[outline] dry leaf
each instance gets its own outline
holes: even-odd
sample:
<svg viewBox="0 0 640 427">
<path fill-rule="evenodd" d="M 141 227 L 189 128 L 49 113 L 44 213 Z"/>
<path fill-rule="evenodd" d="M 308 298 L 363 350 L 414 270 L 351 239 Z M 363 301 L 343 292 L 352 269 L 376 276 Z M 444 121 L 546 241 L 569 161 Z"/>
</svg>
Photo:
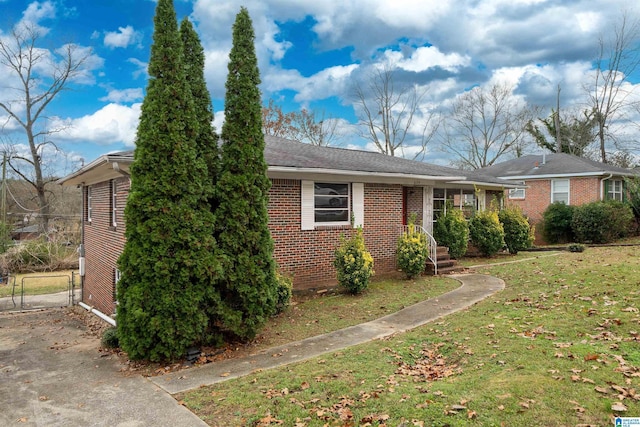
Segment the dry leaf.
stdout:
<svg viewBox="0 0 640 427">
<path fill-rule="evenodd" d="M 612 411 L 617 412 L 623 412 L 627 411 L 627 407 L 621 402 L 614 402 L 611 407 Z"/>
<path fill-rule="evenodd" d="M 608 389 L 604 387 L 596 386 L 594 391 L 605 394 L 608 393 Z"/>
</svg>

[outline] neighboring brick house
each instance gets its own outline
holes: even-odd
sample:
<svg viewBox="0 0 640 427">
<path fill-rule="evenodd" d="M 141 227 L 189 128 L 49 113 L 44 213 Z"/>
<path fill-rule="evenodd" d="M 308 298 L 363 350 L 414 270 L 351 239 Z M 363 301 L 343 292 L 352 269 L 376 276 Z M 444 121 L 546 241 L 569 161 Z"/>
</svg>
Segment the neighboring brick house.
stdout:
<svg viewBox="0 0 640 427">
<path fill-rule="evenodd" d="M 432 230 L 434 213 L 444 209 L 446 199 L 456 203 L 458 208 L 469 206 L 482 208 L 492 198 L 503 193 L 507 182 L 478 174 L 370 152 L 315 146 L 266 136 L 265 156 L 272 185 L 269 195 L 269 226 L 275 245 L 275 257 L 281 271 L 293 276 L 295 289 L 310 289 L 335 282 L 335 271 L 332 265 L 334 252 L 343 234 L 350 234 L 354 225 L 363 227 L 366 244 L 373 256 L 377 274 L 396 270 L 395 252 L 397 240 L 404 224 L 412 213 L 427 230 Z M 85 258 L 83 289 L 83 301 L 108 314 L 115 312 L 115 288 L 119 274 L 115 264 L 125 244 L 123 210 L 126 203 L 130 183 L 128 171 L 133 159 L 133 151 L 104 155 L 72 174 L 60 180 L 62 185 L 77 185 L 83 188 L 83 243 Z"/>
<path fill-rule="evenodd" d="M 624 178 L 637 175 L 631 170 L 563 153 L 528 155 L 480 169 L 481 173 L 511 181 L 520 187 L 507 190 L 505 196 L 505 203 L 520 206 L 532 223 L 536 224 L 541 222 L 543 213 L 550 204 L 557 201 L 572 205 L 579 205 L 596 201 L 612 199 L 623 201 L 625 197 L 625 185 Z"/>
</svg>

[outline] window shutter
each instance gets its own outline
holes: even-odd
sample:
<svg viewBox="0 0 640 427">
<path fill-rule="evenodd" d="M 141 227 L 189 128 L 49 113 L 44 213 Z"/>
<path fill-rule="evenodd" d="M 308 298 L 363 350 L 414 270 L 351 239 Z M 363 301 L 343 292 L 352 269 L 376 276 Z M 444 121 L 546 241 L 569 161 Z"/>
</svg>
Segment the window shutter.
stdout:
<svg viewBox="0 0 640 427">
<path fill-rule="evenodd" d="M 603 180 L 604 186 L 604 191 L 603 200 L 607 200 L 610 199 L 609 194 L 609 181 L 607 180 Z"/>
<path fill-rule="evenodd" d="M 364 226 L 364 183 L 352 183 L 352 201 L 353 205 L 354 227 Z"/>
<path fill-rule="evenodd" d="M 314 181 L 301 181 L 301 230 L 313 230 L 315 221 L 314 209 L 315 205 L 314 196 Z"/>
</svg>

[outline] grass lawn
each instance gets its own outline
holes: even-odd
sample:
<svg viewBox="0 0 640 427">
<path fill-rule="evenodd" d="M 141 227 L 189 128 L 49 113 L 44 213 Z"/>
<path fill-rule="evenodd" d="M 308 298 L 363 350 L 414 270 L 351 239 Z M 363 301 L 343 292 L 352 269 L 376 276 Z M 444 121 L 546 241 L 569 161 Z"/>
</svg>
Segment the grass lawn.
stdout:
<svg viewBox="0 0 640 427">
<path fill-rule="evenodd" d="M 44 272 L 20 274 L 15 276 L 15 280 L 18 286 L 15 288 L 16 296 L 20 295 L 22 284 L 24 284 L 24 295 L 37 295 L 60 292 L 68 290 L 69 282 L 71 276 L 72 270 L 66 270 L 55 272 Z M 13 282 L 14 278 L 11 278 L 10 284 L 0 284 L 0 297 L 11 296 L 13 288 Z"/>
<path fill-rule="evenodd" d="M 588 248 L 584 253 L 564 252 L 556 256 L 543 256 L 522 262 L 496 265 L 476 270 L 505 279 L 506 290 L 468 309 L 407 333 L 326 355 L 320 358 L 199 389 L 176 397 L 212 426 L 357 426 L 361 425 L 416 426 L 540 426 L 613 425 L 614 414 L 633 417 L 640 416 L 640 339 L 640 246 Z M 352 318 L 361 297 L 331 296 L 342 303 L 330 306 L 331 299 L 320 298 L 293 306 L 282 319 L 295 313 L 293 325 L 312 322 L 317 318 Z M 383 315 L 381 307 L 391 308 L 391 304 L 381 297 L 377 302 L 367 302 L 371 315 Z M 283 339 L 292 338 L 285 321 L 266 333 L 266 340 L 277 331 Z M 412 293 L 410 282 L 397 281 L 397 294 Z M 446 280 L 426 278 L 421 286 Z"/>
</svg>

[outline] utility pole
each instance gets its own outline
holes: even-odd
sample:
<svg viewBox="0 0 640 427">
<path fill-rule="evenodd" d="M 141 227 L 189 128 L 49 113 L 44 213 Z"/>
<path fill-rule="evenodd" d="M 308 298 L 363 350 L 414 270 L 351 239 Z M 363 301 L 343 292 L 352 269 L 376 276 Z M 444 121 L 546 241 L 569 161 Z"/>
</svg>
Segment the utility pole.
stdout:
<svg viewBox="0 0 640 427">
<path fill-rule="evenodd" d="M 555 116 L 556 138 L 556 153 L 561 153 L 562 151 L 561 139 L 560 124 L 560 93 L 561 89 L 560 84 L 558 84 L 557 99 L 557 107 Z"/>
<path fill-rule="evenodd" d="M 9 229 L 7 224 L 6 215 L 7 212 L 6 199 L 6 152 L 3 152 L 2 173 L 2 183 L 0 207 L 0 212 L 2 224 L 2 231 L 5 235 L 4 234 L 1 239 L 2 249 L 3 254 L 6 250 L 7 233 L 9 233 Z"/>
</svg>

